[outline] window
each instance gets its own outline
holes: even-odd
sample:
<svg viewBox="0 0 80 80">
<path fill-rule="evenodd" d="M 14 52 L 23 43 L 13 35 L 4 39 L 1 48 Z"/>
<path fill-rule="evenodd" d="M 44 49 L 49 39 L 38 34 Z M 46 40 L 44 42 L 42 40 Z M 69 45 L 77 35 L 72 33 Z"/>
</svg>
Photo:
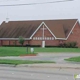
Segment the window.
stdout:
<svg viewBox="0 0 80 80">
<path fill-rule="evenodd" d="M 54 40 L 54 37 L 43 37 L 45 38 L 41 37 L 33 37 L 33 40 Z"/>
<path fill-rule="evenodd" d="M 54 40 L 53 36 L 52 39 L 53 40 Z"/>
<path fill-rule="evenodd" d="M 45 41 L 47 39 L 45 36 Z"/>
<path fill-rule="evenodd" d="M 37 37 L 34 39 L 37 40 Z"/>
<path fill-rule="evenodd" d="M 42 40 L 42 37 L 38 38 L 41 40 Z"/>
<path fill-rule="evenodd" d="M 37 40 L 40 40 L 40 37 L 38 37 Z"/>
<path fill-rule="evenodd" d="M 51 36 L 49 39 L 52 40 Z"/>
<path fill-rule="evenodd" d="M 35 37 L 33 37 L 33 40 L 35 40 Z"/>
<path fill-rule="evenodd" d="M 49 40 L 49 37 L 47 37 L 47 40 Z"/>
</svg>

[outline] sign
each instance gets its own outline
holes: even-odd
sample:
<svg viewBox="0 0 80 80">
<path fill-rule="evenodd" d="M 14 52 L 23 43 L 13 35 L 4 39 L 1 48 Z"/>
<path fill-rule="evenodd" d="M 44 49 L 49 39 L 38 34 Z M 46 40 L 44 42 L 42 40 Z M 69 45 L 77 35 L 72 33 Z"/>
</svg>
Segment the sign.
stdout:
<svg viewBox="0 0 80 80">
<path fill-rule="evenodd" d="M 32 47 L 31 50 L 32 54 L 34 51 L 34 49 Z"/>
</svg>

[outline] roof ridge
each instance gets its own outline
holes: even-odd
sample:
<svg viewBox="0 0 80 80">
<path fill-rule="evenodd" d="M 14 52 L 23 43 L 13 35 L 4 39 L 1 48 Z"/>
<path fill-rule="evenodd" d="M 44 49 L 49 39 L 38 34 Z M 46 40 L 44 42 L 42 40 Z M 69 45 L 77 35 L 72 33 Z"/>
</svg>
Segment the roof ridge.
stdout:
<svg viewBox="0 0 80 80">
<path fill-rule="evenodd" d="M 79 20 L 75 18 L 69 19 L 71 18 L 67 19 L 68 18 L 64 19 L 38 19 L 26 20 L 13 20 L 8 22 L 8 23 L 11 22 L 20 22 L 33 21 L 43 21 L 41 22 L 46 21 L 53 21 L 51 20 L 56 21 L 61 20 L 59 21 L 64 20 Z M 3 22 L 5 22 L 4 20 Z"/>
</svg>

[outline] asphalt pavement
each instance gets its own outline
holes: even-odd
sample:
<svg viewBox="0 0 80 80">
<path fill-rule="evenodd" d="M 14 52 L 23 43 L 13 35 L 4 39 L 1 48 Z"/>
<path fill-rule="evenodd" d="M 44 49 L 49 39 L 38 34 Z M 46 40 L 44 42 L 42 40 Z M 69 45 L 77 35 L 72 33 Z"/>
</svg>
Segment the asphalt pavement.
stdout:
<svg viewBox="0 0 80 80">
<path fill-rule="evenodd" d="M 22 68 L 18 67 L 20 68 L 14 67 L 16 68 L 12 67 L 0 67 L 0 80 L 74 80 L 74 76 L 75 74 L 79 74 L 80 72 L 80 70 L 70 69 L 59 69 L 47 68 L 49 69 L 45 68 L 29 68 L 31 67 L 27 68 L 22 67 L 24 68 L 20 67 Z"/>
</svg>

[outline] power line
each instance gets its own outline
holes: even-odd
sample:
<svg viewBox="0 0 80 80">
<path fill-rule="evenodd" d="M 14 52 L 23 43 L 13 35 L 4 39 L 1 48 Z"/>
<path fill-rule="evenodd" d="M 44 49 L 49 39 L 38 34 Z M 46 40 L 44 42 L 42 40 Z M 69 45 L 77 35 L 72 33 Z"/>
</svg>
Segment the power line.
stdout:
<svg viewBox="0 0 80 80">
<path fill-rule="evenodd" d="M 0 7 L 13 6 L 22 6 L 31 5 L 35 5 L 46 4 L 50 4 L 63 2 L 73 1 L 75 0 L 64 0 L 62 1 L 57 1 L 47 2 L 37 3 L 33 3 L 21 4 L 17 4 L 5 5 L 0 5 Z"/>
<path fill-rule="evenodd" d="M 4 2 L 15 1 L 20 1 L 18 0 L 0 0 L 0 2 Z"/>
</svg>

